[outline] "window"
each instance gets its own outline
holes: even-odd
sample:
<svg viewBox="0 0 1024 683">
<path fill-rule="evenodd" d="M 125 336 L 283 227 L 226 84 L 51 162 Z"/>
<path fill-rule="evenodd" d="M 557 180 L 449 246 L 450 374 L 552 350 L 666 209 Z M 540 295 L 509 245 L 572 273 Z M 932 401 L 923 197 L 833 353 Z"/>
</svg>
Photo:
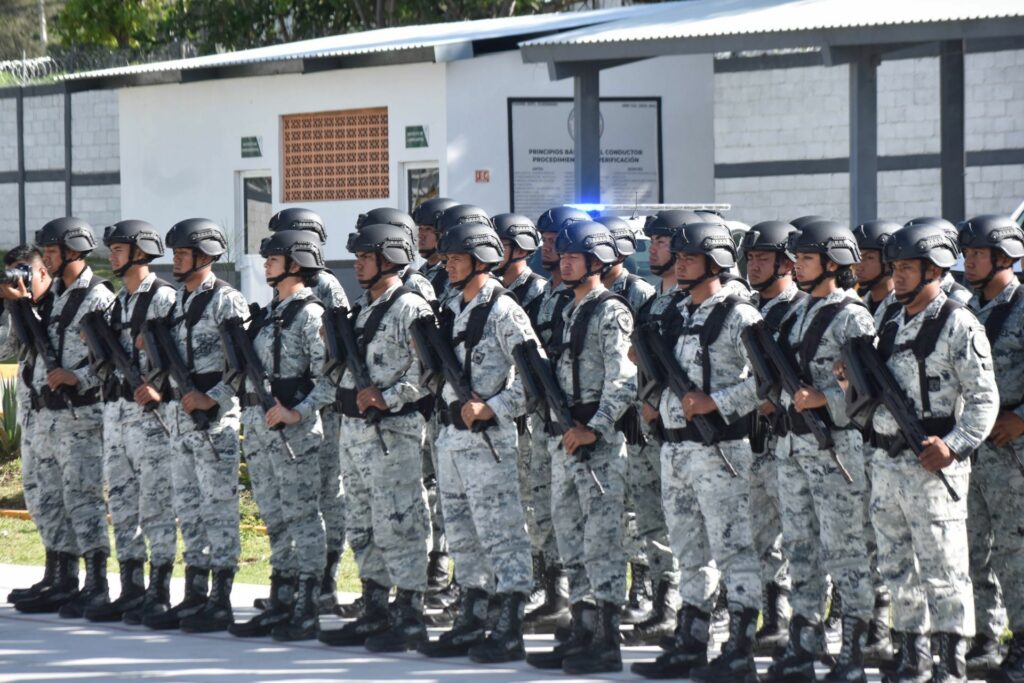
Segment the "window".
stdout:
<svg viewBox="0 0 1024 683">
<path fill-rule="evenodd" d="M 258 254 L 261 241 L 270 234 L 268 227 L 269 220 L 272 214 L 272 191 L 271 179 L 269 171 L 258 171 L 254 172 L 240 172 L 240 178 L 239 217 L 245 241 L 244 254 Z"/>
<path fill-rule="evenodd" d="M 283 177 L 283 203 L 318 201 L 389 198 L 388 111 L 386 107 L 375 108 L 282 115 Z"/>
</svg>

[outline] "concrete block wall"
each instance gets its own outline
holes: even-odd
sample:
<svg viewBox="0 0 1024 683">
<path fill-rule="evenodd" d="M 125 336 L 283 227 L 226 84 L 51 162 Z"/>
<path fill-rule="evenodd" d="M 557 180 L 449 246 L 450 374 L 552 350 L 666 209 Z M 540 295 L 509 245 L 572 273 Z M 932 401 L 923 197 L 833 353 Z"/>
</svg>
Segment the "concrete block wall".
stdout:
<svg viewBox="0 0 1024 683">
<path fill-rule="evenodd" d="M 26 219 L 26 236 L 28 240 L 32 239 L 35 231 L 54 218 L 65 215 L 65 187 L 63 182 L 34 182 L 26 184 L 25 193 Z"/>
<path fill-rule="evenodd" d="M 72 95 L 72 168 L 75 173 L 98 172 L 115 172 L 119 170 L 119 154 L 118 101 L 116 91 L 104 91 L 80 92 Z"/>
<path fill-rule="evenodd" d="M 40 96 L 24 98 L 24 134 L 25 166 L 26 170 L 40 170 L 63 169 L 65 164 L 64 143 L 64 98 L 62 94 Z"/>
<path fill-rule="evenodd" d="M 72 203 L 74 214 L 90 223 L 96 230 L 98 239 L 103 228 L 121 220 L 121 201 L 119 185 L 97 185 L 93 186 L 72 186 Z"/>
<path fill-rule="evenodd" d="M 0 172 L 16 171 L 18 167 L 17 109 L 17 102 L 15 98 L 0 99 Z"/>
</svg>

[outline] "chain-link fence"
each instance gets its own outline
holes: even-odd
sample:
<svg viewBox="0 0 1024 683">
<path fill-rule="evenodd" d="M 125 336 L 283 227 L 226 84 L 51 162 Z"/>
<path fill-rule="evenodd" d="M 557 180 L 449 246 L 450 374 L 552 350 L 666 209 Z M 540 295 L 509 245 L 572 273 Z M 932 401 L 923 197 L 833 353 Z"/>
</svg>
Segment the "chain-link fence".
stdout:
<svg viewBox="0 0 1024 683">
<path fill-rule="evenodd" d="M 55 80 L 58 75 L 120 67 L 143 63 L 149 63 L 188 58 L 197 56 L 197 51 L 190 43 L 175 43 L 150 50 L 94 48 L 66 48 L 52 45 L 49 56 L 22 59 L 0 61 L 0 84 L 15 85 L 25 85 Z"/>
</svg>

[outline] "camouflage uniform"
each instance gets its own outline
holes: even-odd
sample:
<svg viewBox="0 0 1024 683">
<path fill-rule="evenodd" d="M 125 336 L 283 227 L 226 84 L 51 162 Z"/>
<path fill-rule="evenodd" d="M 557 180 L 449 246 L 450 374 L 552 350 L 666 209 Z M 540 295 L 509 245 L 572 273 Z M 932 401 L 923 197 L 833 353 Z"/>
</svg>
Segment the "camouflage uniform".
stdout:
<svg viewBox="0 0 1024 683">
<path fill-rule="evenodd" d="M 872 454 L 871 517 L 877 534 L 879 567 L 894 597 L 894 630 L 911 633 L 941 632 L 972 636 L 975 630 L 972 588 L 969 573 L 966 524 L 970 463 L 966 460 L 951 464 L 942 471 L 962 499 L 954 503 L 937 476 L 925 470 L 908 448 L 890 458 L 884 449 L 876 448 Z M 980 445 L 991 429 L 999 408 L 989 344 L 981 324 L 966 310 L 956 310 L 946 322 L 934 351 L 926 358 L 931 414 L 925 417 L 959 414 L 954 429 L 940 436 L 955 453 L 967 455 Z M 923 414 L 918 366 L 913 354 L 909 350 L 896 352 L 885 362 L 919 414 Z M 902 313 L 885 327 L 896 325 L 895 345 L 915 340 L 924 320 L 937 316 L 947 297 L 942 292 L 909 322 Z M 896 422 L 883 405 L 874 414 L 875 443 L 891 443 L 899 432 Z M 887 335 L 884 327 L 879 337 Z"/>
<path fill-rule="evenodd" d="M 365 359 L 371 380 L 380 390 L 392 414 L 383 418 L 379 424 L 381 435 L 388 447 L 388 454 L 382 453 L 375 429 L 353 410 L 342 418 L 342 434 L 352 469 L 346 476 L 349 511 L 350 540 L 362 580 L 422 593 L 426 588 L 430 528 L 426 496 L 421 477 L 423 418 L 416 406 L 425 393 L 420 386 L 420 367 L 413 350 L 409 328 L 414 319 L 431 316 L 430 306 L 414 293 L 406 292 L 391 304 L 373 337 L 367 340 Z M 353 322 L 357 333 L 363 329 L 374 310 L 387 303 L 401 285 L 396 283 L 371 302 L 365 292 L 358 301 L 358 316 Z M 342 392 L 352 393 L 351 409 L 354 405 L 355 384 L 351 373 L 346 370 L 341 381 Z"/>
<path fill-rule="evenodd" d="M 496 415 L 497 425 L 486 431 L 503 462 L 497 463 L 480 435 L 448 424 L 442 428 L 436 444 L 438 456 L 438 480 L 448 541 L 458 569 L 459 584 L 465 588 L 478 588 L 490 593 L 529 593 L 532 580 L 530 549 L 523 509 L 517 484 L 517 440 L 515 418 L 525 413 L 525 397 L 521 382 L 512 369 L 512 351 L 518 344 L 535 337 L 525 313 L 510 297 L 503 296 L 494 302 L 485 324 L 481 341 L 471 350 L 460 343 L 453 349 L 461 364 L 470 353 L 471 382 L 474 393 L 484 398 Z M 494 297 L 498 282 L 490 278 L 471 302 L 463 304 L 461 297 L 450 299 L 447 306 L 454 318 L 452 333 L 457 335 L 465 330 L 471 312 Z M 446 383 L 442 397 L 449 406 L 457 399 L 453 391 Z"/>
<path fill-rule="evenodd" d="M 98 550 L 108 555 L 109 545 L 102 481 L 103 445 L 103 406 L 98 402 L 76 408 L 77 420 L 68 409 L 43 408 L 37 412 L 29 447 L 37 456 L 34 478 L 39 490 L 41 529 L 63 529 L 70 522 L 78 547 L 67 550 L 81 555 Z M 107 308 L 113 300 L 113 293 L 105 285 L 98 285 L 86 294 L 66 329 L 63 341 L 63 354 L 58 356 L 59 365 L 73 371 L 78 379 L 77 394 L 98 390 L 98 380 L 88 369 L 86 345 L 79 335 L 78 324 L 84 313 Z M 61 348 L 58 321 L 71 293 L 77 289 L 87 287 L 94 273 L 87 266 L 70 288 L 64 289 L 61 279 L 55 280 L 51 288 L 55 296 L 47 327 L 48 335 L 55 351 Z M 45 388 L 47 371 L 43 362 L 37 361 L 34 367 L 32 387 Z"/>
<path fill-rule="evenodd" d="M 346 500 L 345 491 L 342 485 L 342 470 L 341 461 L 345 456 L 345 450 L 340 448 L 340 414 L 335 411 L 333 405 L 323 406 L 320 412 L 323 435 L 320 451 L 319 464 L 320 486 L 319 507 L 324 523 L 326 547 L 328 551 L 342 552 L 344 546 L 346 530 Z M 318 275 L 316 284 L 312 288 L 313 293 L 326 308 L 348 307 L 348 298 L 338 279 L 331 272 L 324 270 Z"/>
<path fill-rule="evenodd" d="M 287 326 L 279 321 L 293 302 L 314 299 L 309 288 L 303 288 L 285 299 L 270 306 L 266 323 L 262 325 L 253 340 L 253 346 L 271 382 L 306 378 L 307 387 L 297 390 L 294 397 L 276 397 L 282 404 L 299 412 L 301 420 L 278 433 L 266 426 L 266 411 L 253 394 L 242 394 L 242 420 L 245 427 L 245 452 L 254 496 L 266 526 L 271 548 L 270 565 L 284 577 L 319 578 L 324 570 L 326 556 L 325 531 L 318 504 L 321 478 L 319 464 L 323 434 L 317 409 L 334 400 L 334 388 L 327 378 L 321 377 L 314 383 L 311 375 L 324 366 L 324 345 L 321 335 L 323 308 L 315 303 L 305 304 Z M 279 434 L 284 434 L 295 456 L 290 459 Z M 280 360 L 275 368 L 275 356 Z"/>
<path fill-rule="evenodd" d="M 570 403 L 582 412 L 593 412 L 589 420 L 577 418 L 597 434 L 598 440 L 592 445 L 586 466 L 578 456 L 570 455 L 562 449 L 552 453 L 552 511 L 559 552 L 569 579 L 571 603 L 576 604 L 588 598 L 618 606 L 624 603 L 626 586 L 622 523 L 624 512 L 626 476 L 626 449 L 624 440 L 615 423 L 635 400 L 637 394 L 636 367 L 628 357 L 633 320 L 630 310 L 619 300 L 611 299 L 597 305 L 589 319 L 582 345 L 576 357 L 578 372 L 574 373 L 573 351 L 570 347 L 572 327 L 583 307 L 607 290 L 598 285 L 577 304 L 571 300 L 562 313 L 564 320 L 562 351 L 555 364 L 557 378 Z M 601 496 L 592 480 L 591 469 L 606 491 Z"/>
<path fill-rule="evenodd" d="M 1024 436 L 1003 447 L 997 447 L 990 441 L 983 442 L 977 452 L 970 479 L 967 525 L 970 548 L 970 569 L 974 590 L 977 633 L 998 641 L 1007 625 L 1016 633 L 1024 628 L 1024 542 L 1019 529 L 1024 513 L 1024 505 L 1019 494 L 1024 488 L 1024 479 L 1016 458 L 1024 457 Z M 1001 408 L 1024 417 L 1024 308 L 1024 299 L 1013 304 L 998 337 L 991 341 Z M 1020 285 L 1015 277 L 998 296 L 982 305 L 977 295 L 970 305 L 984 325 L 996 308 L 1007 304 Z"/>
<path fill-rule="evenodd" d="M 423 480 L 427 493 L 431 527 L 431 551 L 435 553 L 448 554 L 448 545 L 444 530 L 444 522 L 437 482 L 437 458 L 436 443 L 441 429 L 436 411 L 427 419 L 424 430 L 423 463 Z M 448 285 L 444 262 L 442 261 L 435 264 L 424 263 L 419 271 L 431 286 L 430 298 L 425 297 L 436 310 L 440 310 L 443 301 L 448 299 L 451 289 Z M 435 286 L 436 280 L 441 286 L 439 290 Z M 441 277 L 444 281 L 437 281 Z"/>
<path fill-rule="evenodd" d="M 699 384 L 703 377 L 702 354 L 711 355 L 710 374 L 703 382 L 723 419 L 730 426 L 742 422 L 744 436 L 721 441 L 718 445 L 737 471 L 738 477 L 730 476 L 716 452 L 698 440 L 666 441 L 662 447 L 662 494 L 672 547 L 680 566 L 680 592 L 683 604 L 710 613 L 720 575 L 727 590 L 730 607 L 759 609 L 761 605 L 761 584 L 758 558 L 753 547 L 749 501 L 752 454 L 746 435 L 746 418 L 757 405 L 756 391 L 753 378 L 748 376 L 747 361 L 740 338 L 741 331 L 761 318 L 754 308 L 737 304 L 726 317 L 718 337 L 708 349 L 703 349 L 699 333 L 685 329 L 703 325 L 715 307 L 723 303 L 732 293 L 724 287 L 691 310 L 688 297 L 677 306 L 684 329 L 675 344 L 674 354 L 691 380 Z M 669 391 L 663 391 L 659 411 L 667 431 L 688 428 L 679 397 Z"/>
<path fill-rule="evenodd" d="M 852 483 L 846 483 L 829 452 L 820 448 L 812 433 L 795 433 L 794 428 L 806 429 L 792 405 L 792 396 L 784 392 L 781 398 L 787 410 L 789 430 L 778 466 L 778 483 L 782 509 L 783 544 L 789 559 L 794 588 L 792 598 L 793 612 L 815 625 L 822 620 L 822 596 L 826 593 L 825 574 L 829 575 L 842 597 L 844 614 L 867 621 L 871 618 L 874 602 L 873 583 L 870 568 L 863 564 L 867 549 L 864 497 L 867 493 L 862 435 L 850 423 L 846 413 L 845 394 L 834 378 L 833 368 L 844 344 L 851 338 L 873 337 L 875 329 L 871 314 L 862 306 L 857 303 L 822 314 L 831 316 L 810 359 L 805 364 L 811 376 L 802 378 L 825 395 L 836 452 L 852 478 Z M 783 323 L 780 334 L 788 334 L 786 341 L 793 350 L 798 349 L 819 311 L 848 299 L 847 291 L 837 290 L 823 297 L 808 299 L 791 312 Z"/>
<path fill-rule="evenodd" d="M 940 285 L 943 292 L 950 298 L 957 302 L 967 306 L 970 302 L 972 298 L 972 291 L 968 288 L 956 282 L 955 278 L 947 271 L 941 279 Z"/>
<path fill-rule="evenodd" d="M 202 385 L 213 383 L 204 393 L 217 403 L 208 434 L 214 445 L 196 427 L 191 417 L 180 405 L 181 388 L 177 386 L 170 404 L 173 456 L 172 472 L 175 507 L 185 546 L 184 557 L 186 565 L 201 569 L 235 569 L 240 550 L 237 485 L 240 454 L 239 443 L 239 408 L 234 389 L 222 380 L 225 364 L 218 327 L 225 319 L 249 317 L 245 300 L 238 291 L 226 286 L 216 291 L 192 330 L 193 357 L 187 351 L 188 333 L 184 318 L 190 304 L 196 296 L 214 287 L 216 276 L 211 272 L 192 293 L 183 287 L 177 290 L 173 312 L 175 323 L 172 332 L 181 357 L 195 376 L 201 376 L 196 388 L 202 391 Z"/>
<path fill-rule="evenodd" d="M 157 566 L 174 562 L 177 532 L 171 489 L 167 484 L 171 479 L 172 450 L 166 434 L 154 415 L 144 410 L 125 393 L 118 397 L 104 404 L 103 446 L 105 475 L 108 487 L 108 504 L 114 529 L 116 550 L 119 563 L 146 559 L 146 543 L 148 539 L 152 565 Z M 136 350 L 130 323 L 140 298 L 155 287 L 156 275 L 151 273 L 140 283 L 136 292 L 131 294 L 124 287 L 117 295 L 118 305 L 109 312 L 111 326 L 118 332 L 122 347 L 141 369 L 146 367 L 145 350 Z M 173 287 L 158 287 L 152 295 L 146 314 L 148 319 L 165 317 L 174 305 L 175 291 Z M 125 379 L 117 372 L 118 391 L 134 393 L 135 388 L 124 385 Z M 166 424 L 170 412 L 164 404 L 155 409 Z M 114 311 L 120 311 L 120 319 L 113 319 Z"/>
</svg>

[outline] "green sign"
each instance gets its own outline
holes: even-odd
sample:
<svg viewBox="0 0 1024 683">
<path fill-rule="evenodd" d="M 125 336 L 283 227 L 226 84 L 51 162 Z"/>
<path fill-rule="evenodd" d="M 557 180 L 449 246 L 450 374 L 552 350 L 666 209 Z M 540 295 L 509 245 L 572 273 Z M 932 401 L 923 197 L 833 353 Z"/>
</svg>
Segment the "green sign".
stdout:
<svg viewBox="0 0 1024 683">
<path fill-rule="evenodd" d="M 428 147 L 428 141 L 425 127 L 420 125 L 414 126 L 405 126 L 405 144 L 406 148 L 423 148 Z"/>
<path fill-rule="evenodd" d="M 241 138 L 241 156 L 244 158 L 257 158 L 262 157 L 261 140 L 258 136 L 246 136 Z"/>
</svg>

